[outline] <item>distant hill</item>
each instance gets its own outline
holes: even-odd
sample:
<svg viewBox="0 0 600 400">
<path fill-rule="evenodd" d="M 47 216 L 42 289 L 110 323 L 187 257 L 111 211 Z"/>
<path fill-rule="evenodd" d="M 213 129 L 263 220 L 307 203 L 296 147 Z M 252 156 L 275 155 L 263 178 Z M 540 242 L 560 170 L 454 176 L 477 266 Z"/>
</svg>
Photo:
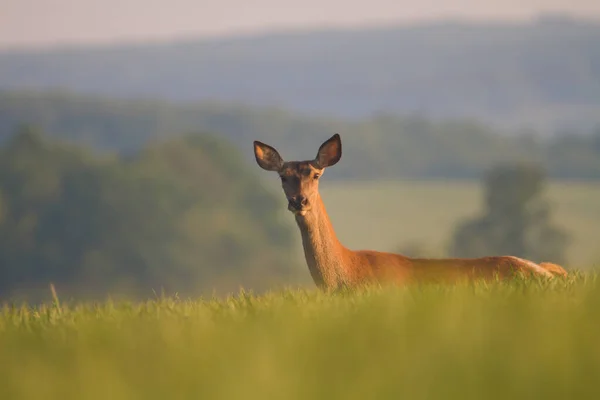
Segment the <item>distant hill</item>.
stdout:
<svg viewBox="0 0 600 400">
<path fill-rule="evenodd" d="M 527 23 L 482 23 L 450 22 L 374 29 L 321 31 L 309 33 L 283 33 L 221 39 L 193 40 L 169 43 L 62 49 L 34 52 L 0 52 L 0 89 L 30 89 L 57 88 L 116 97 L 142 96 L 184 101 L 211 100 L 282 107 L 297 112 L 346 117 L 364 117 L 378 112 L 397 113 L 418 113 L 430 117 L 471 117 L 508 127 L 533 126 L 547 132 L 572 128 L 586 129 L 600 122 L 600 22 L 554 18 L 543 18 Z"/>
<path fill-rule="evenodd" d="M 571 178 L 600 179 L 600 129 L 585 135 L 568 135 L 546 138 L 530 135 L 502 135 L 484 124 L 465 119 L 434 121 L 418 116 L 397 117 L 383 114 L 355 121 L 349 120 L 301 116 L 276 109 L 208 103 L 178 104 L 161 101 L 114 100 L 100 97 L 54 93 L 4 93 L 0 91 L 0 143 L 13 135 L 22 124 L 34 125 L 51 136 L 89 146 L 96 149 L 133 154 L 151 141 L 163 140 L 195 132 L 210 132 L 235 144 L 249 163 L 248 168 L 255 168 L 252 150 L 252 141 L 258 139 L 277 147 L 286 159 L 306 159 L 315 156 L 319 144 L 337 131 L 342 135 L 344 150 L 343 163 L 327 172 L 327 179 L 338 179 L 463 178 L 479 177 L 483 171 L 497 163 L 518 160 L 538 161 L 545 166 L 552 177 Z"/>
</svg>

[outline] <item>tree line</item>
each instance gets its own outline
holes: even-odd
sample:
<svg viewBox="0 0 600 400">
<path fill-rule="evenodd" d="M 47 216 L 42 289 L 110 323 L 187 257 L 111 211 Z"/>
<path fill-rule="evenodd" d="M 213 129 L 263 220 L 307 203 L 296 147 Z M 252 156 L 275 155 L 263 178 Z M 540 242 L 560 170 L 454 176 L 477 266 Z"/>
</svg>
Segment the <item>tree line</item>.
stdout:
<svg viewBox="0 0 600 400">
<path fill-rule="evenodd" d="M 251 160 L 252 154 L 248 149 L 253 140 L 257 139 L 270 143 L 284 150 L 284 157 L 294 158 L 313 157 L 314 144 L 338 131 L 344 138 L 344 166 L 331 171 L 328 175 L 332 179 L 467 178 L 481 178 L 486 170 L 497 164 L 526 161 L 540 164 L 551 178 L 580 179 L 600 179 L 600 128 L 584 133 L 565 132 L 555 136 L 542 135 L 539 131 L 510 135 L 472 120 L 432 120 L 420 115 L 402 116 L 380 114 L 361 120 L 348 120 L 300 116 L 282 110 L 210 103 L 194 104 L 174 104 L 166 102 L 142 100 L 118 100 L 61 93 L 44 93 L 0 92 L 0 142 L 10 137 L 18 126 L 24 123 L 35 125 L 54 138 L 85 145 L 97 150 L 134 154 L 150 142 L 178 137 L 188 132 L 202 131 L 217 132 L 220 138 L 228 140 L 240 149 L 244 158 Z"/>
<path fill-rule="evenodd" d="M 95 153 L 86 148 L 52 138 L 30 127 L 23 127 L 0 147 L 0 299 L 25 297 L 29 299 L 48 293 L 48 284 L 54 283 L 63 294 L 81 297 L 96 297 L 108 294 L 147 297 L 160 291 L 185 295 L 234 290 L 240 287 L 261 290 L 284 284 L 299 284 L 306 275 L 305 265 L 299 266 L 293 250 L 299 239 L 291 226 L 280 220 L 278 210 L 284 211 L 279 194 L 262 186 L 253 168 L 234 146 L 212 135 L 196 134 L 150 143 L 133 154 Z M 563 230 L 553 224 L 550 207 L 544 197 L 545 173 L 535 164 L 506 164 L 487 170 L 484 181 L 486 206 L 483 213 L 459 224 L 452 238 L 449 253 L 461 257 L 511 254 L 538 261 L 563 262 L 568 237 Z"/>
</svg>

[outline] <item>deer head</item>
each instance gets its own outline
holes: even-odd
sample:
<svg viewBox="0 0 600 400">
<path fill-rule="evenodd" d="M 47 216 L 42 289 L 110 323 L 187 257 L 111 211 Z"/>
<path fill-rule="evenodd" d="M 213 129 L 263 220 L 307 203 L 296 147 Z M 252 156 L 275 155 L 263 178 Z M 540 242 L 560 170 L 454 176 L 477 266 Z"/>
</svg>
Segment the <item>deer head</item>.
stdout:
<svg viewBox="0 0 600 400">
<path fill-rule="evenodd" d="M 340 135 L 336 134 L 321 145 L 314 160 L 285 162 L 275 148 L 258 141 L 254 141 L 254 153 L 258 165 L 265 170 L 278 172 L 281 180 L 283 190 L 288 201 L 288 210 L 297 215 L 303 216 L 310 211 L 318 193 L 318 184 L 325 168 L 335 165 L 341 159 L 342 151 Z"/>
</svg>

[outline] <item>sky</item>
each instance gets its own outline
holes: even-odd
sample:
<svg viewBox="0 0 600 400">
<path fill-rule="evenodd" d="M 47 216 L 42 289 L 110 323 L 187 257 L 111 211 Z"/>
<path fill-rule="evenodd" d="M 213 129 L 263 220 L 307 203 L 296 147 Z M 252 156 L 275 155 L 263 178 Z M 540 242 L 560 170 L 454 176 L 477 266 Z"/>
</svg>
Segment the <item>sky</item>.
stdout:
<svg viewBox="0 0 600 400">
<path fill-rule="evenodd" d="M 446 18 L 520 20 L 531 18 L 542 12 L 565 12 L 575 15 L 600 17 L 600 0 L 375 0 L 159 0 L 0 0 L 0 48 L 48 47 L 60 45 L 168 40 L 181 37 L 200 37 L 238 34 L 287 29 L 307 29 L 318 27 L 372 26 L 381 24 L 408 23 Z"/>
</svg>

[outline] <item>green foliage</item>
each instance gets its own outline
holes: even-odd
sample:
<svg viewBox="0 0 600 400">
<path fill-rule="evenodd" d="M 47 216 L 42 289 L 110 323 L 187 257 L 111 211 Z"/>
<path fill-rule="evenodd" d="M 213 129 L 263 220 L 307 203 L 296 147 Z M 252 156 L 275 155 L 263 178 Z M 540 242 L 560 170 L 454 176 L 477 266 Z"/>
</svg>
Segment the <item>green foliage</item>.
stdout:
<svg viewBox="0 0 600 400">
<path fill-rule="evenodd" d="M 257 296 L 243 292 L 227 299 L 195 301 L 164 297 L 141 303 L 110 302 L 98 303 L 54 303 L 36 307 L 5 305 L 0 311 L 0 397 L 7 399 L 132 399 L 199 398 L 222 399 L 337 399 L 394 398 L 419 399 L 543 399 L 592 398 L 599 397 L 600 354 L 596 343 L 600 333 L 600 288 L 596 273 L 561 279 L 462 284 L 454 286 L 418 285 L 405 287 L 373 288 L 335 295 L 314 291 L 286 291 Z"/>
<path fill-rule="evenodd" d="M 135 153 L 149 142 L 159 139 L 179 137 L 186 132 L 204 131 L 215 132 L 237 145 L 246 160 L 254 162 L 250 144 L 256 139 L 266 142 L 280 149 L 285 159 L 307 159 L 316 156 L 316 145 L 338 131 L 342 136 L 344 151 L 342 163 L 327 172 L 328 177 L 336 179 L 461 178 L 479 178 L 484 171 L 499 163 L 522 161 L 537 161 L 545 167 L 550 177 L 600 179 L 600 130 L 586 135 L 572 135 L 543 139 L 525 135 L 507 136 L 482 124 L 467 120 L 451 120 L 435 121 L 419 116 L 396 117 L 384 114 L 358 121 L 303 117 L 276 110 L 208 104 L 196 105 L 177 105 L 161 102 L 108 100 L 100 98 L 50 93 L 0 93 L 0 139 L 10 137 L 19 124 L 26 123 L 34 125 L 58 138 L 90 146 L 96 149 L 118 151 L 126 154 Z"/>
<path fill-rule="evenodd" d="M 458 257 L 475 257 L 495 255 L 512 255 L 539 262 L 548 261 L 563 263 L 567 237 L 566 233 L 552 224 L 550 206 L 542 194 L 545 187 L 545 175 L 538 166 L 523 164 L 520 165 L 504 165 L 498 166 L 489 171 L 484 179 L 485 189 L 485 210 L 483 215 L 464 222 L 457 227 L 453 237 L 451 254 Z"/>
<path fill-rule="evenodd" d="M 277 282 L 285 282 L 291 271 L 286 257 L 291 241 L 290 230 L 275 219 L 276 200 L 264 190 L 234 148 L 210 136 L 191 136 L 149 146 L 135 156 L 126 158 L 94 156 L 82 149 L 47 139 L 27 129 L 12 138 L 0 152 L 0 185 L 2 217 L 0 221 L 0 295 L 29 294 L 53 281 L 61 289 L 80 296 L 95 296 L 110 293 L 147 296 L 152 290 L 193 294 L 205 290 L 228 290 L 243 284 L 261 290 Z"/>
</svg>

